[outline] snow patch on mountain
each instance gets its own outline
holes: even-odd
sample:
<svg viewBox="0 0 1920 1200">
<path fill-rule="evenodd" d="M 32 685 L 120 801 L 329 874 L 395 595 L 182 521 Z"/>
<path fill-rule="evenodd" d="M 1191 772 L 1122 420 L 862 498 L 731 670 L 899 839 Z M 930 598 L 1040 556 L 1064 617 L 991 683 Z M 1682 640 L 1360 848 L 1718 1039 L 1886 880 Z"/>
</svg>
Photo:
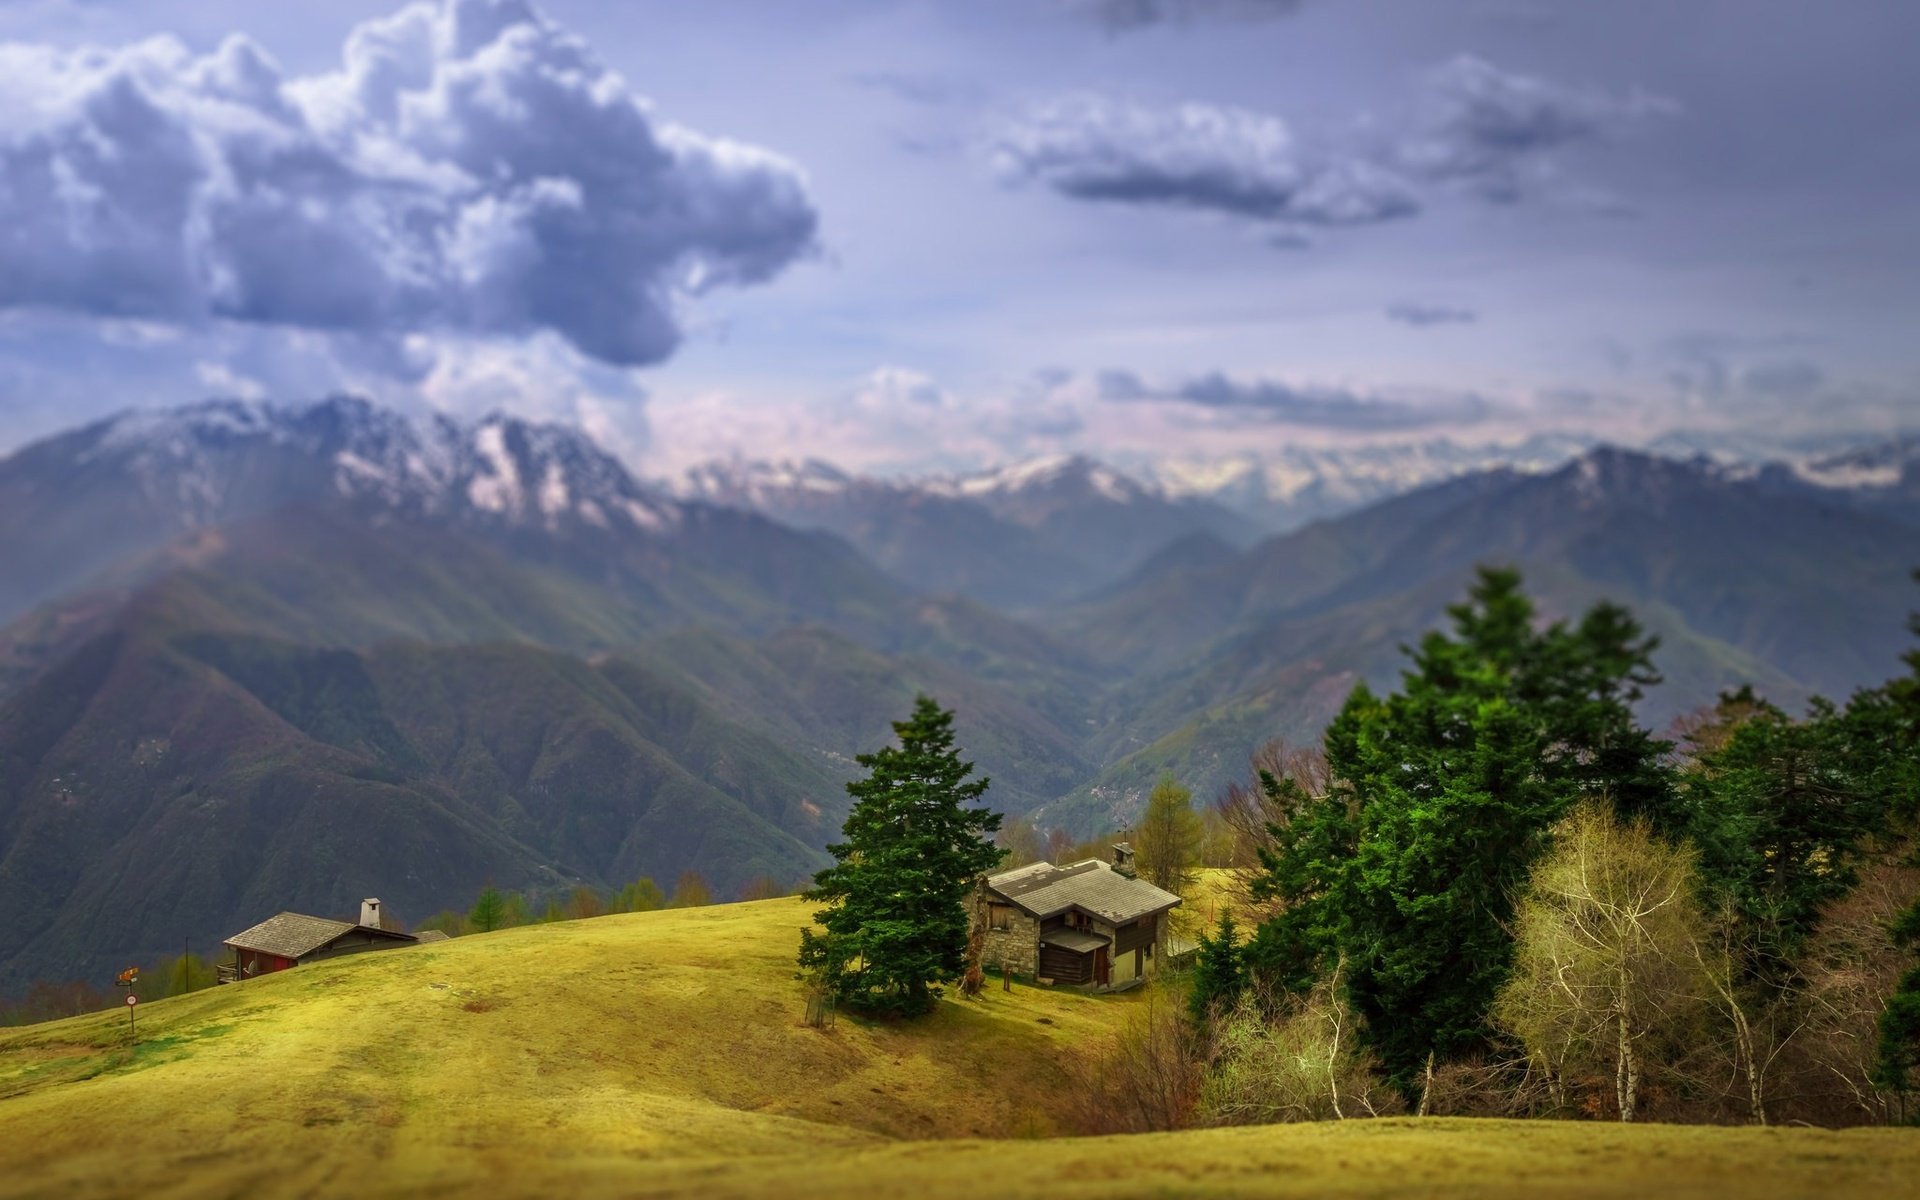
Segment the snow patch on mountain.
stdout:
<svg viewBox="0 0 1920 1200">
<path fill-rule="evenodd" d="M 576 525 L 602 530 L 665 531 L 679 521 L 679 506 L 671 497 L 645 485 L 583 433 L 570 427 L 530 422 L 497 413 L 467 425 L 442 415 L 419 421 L 353 397 L 338 397 L 303 407 L 221 399 L 171 410 L 124 412 L 75 435 L 72 461 L 78 466 L 119 471 L 134 479 L 154 502 L 178 507 L 182 523 L 192 528 L 226 519 L 229 499 L 216 481 L 234 479 L 233 460 L 265 454 L 251 475 L 255 489 L 282 492 L 287 503 L 323 495 L 427 516 L 474 519 L 511 525 L 537 523 L 554 532 Z"/>
</svg>

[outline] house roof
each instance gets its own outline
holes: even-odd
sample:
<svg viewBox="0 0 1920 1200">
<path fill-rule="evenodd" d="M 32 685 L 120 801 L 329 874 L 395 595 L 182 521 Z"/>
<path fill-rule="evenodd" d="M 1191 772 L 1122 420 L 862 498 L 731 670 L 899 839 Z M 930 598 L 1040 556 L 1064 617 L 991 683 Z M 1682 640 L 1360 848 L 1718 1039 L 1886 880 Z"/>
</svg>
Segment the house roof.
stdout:
<svg viewBox="0 0 1920 1200">
<path fill-rule="evenodd" d="M 443 930 L 424 930 L 414 935 L 416 941 L 422 943 L 435 942 L 449 940 L 450 935 Z"/>
<path fill-rule="evenodd" d="M 309 916 L 291 912 L 283 912 L 227 939 L 227 944 L 239 948 L 295 959 L 318 949 L 354 928 L 352 923 Z"/>
<path fill-rule="evenodd" d="M 1087 953 L 1110 944 L 1110 939 L 1087 931 L 1064 928 L 1045 932 L 1041 935 L 1039 941 L 1043 944 L 1081 953 Z"/>
<path fill-rule="evenodd" d="M 347 933 L 358 930 L 403 941 L 417 940 L 410 935 L 360 926 L 350 922 L 327 919 L 290 912 L 284 912 L 227 939 L 225 945 L 290 959 L 297 959 L 320 949 Z"/>
<path fill-rule="evenodd" d="M 1181 898 L 1145 881 L 1121 875 L 1096 858 L 1062 866 L 1040 863 L 991 876 L 987 881 L 988 888 L 1035 917 L 1044 919 L 1073 907 L 1115 924 L 1121 924 L 1180 905 Z"/>
</svg>

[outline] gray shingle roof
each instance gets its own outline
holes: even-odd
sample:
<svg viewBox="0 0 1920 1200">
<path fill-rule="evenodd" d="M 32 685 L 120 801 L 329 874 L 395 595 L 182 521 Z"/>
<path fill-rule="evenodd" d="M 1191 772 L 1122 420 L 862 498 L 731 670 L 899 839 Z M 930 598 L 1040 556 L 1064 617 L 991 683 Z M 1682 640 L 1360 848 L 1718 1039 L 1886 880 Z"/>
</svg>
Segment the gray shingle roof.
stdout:
<svg viewBox="0 0 1920 1200">
<path fill-rule="evenodd" d="M 289 912 L 283 912 L 227 939 L 227 945 L 290 959 L 296 959 L 316 950 L 355 928 L 355 924 Z"/>
<path fill-rule="evenodd" d="M 1075 907 L 1115 924 L 1122 924 L 1181 904 L 1181 898 L 1145 881 L 1120 875 L 1098 859 L 1091 859 L 1059 867 L 1042 862 L 989 877 L 987 887 L 1032 915 L 1042 919 Z"/>
</svg>

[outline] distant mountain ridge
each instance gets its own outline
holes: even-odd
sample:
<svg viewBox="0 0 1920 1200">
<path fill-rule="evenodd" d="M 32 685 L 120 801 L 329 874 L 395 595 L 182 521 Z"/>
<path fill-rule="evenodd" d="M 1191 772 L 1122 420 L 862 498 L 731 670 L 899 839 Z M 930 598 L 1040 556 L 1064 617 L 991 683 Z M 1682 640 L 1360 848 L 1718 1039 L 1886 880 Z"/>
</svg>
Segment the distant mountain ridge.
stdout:
<svg viewBox="0 0 1920 1200">
<path fill-rule="evenodd" d="M 926 590 L 958 592 L 990 604 L 1025 608 L 1055 603 L 1113 584 L 1172 541 L 1198 533 L 1236 544 L 1250 543 L 1261 530 L 1246 518 L 1210 500 L 1176 497 L 1084 456 L 1055 456 L 972 474 L 889 480 L 853 475 L 820 461 L 780 462 L 744 460 L 711 463 L 692 469 L 678 486 L 683 496 L 756 511 L 796 528 L 819 529 L 843 537 L 896 577 Z"/>
<path fill-rule="evenodd" d="M 828 510 L 861 494 L 875 502 L 925 497 L 978 498 L 995 508 L 1052 481 L 1075 480 L 1080 490 L 1122 504 L 1150 496 L 1155 502 L 1229 510 L 1259 534 L 1283 533 L 1455 478 L 1497 470 L 1545 475 L 1608 443 L 1588 434 L 1540 433 L 1517 441 L 1474 443 L 1451 438 L 1325 445 L 1282 443 L 1242 454 L 1205 458 L 1172 456 L 1119 468 L 1077 454 L 1020 461 L 972 473 L 877 477 L 858 475 L 819 459 L 774 461 L 740 458 L 705 463 L 662 487 L 674 494 L 802 518 L 811 511 Z M 1920 490 L 1920 436 L 1904 435 L 1882 441 L 1854 438 L 1785 445 L 1754 437 L 1678 432 L 1660 436 L 1638 449 L 1653 457 L 1700 461 L 1739 479 L 1765 475 L 1859 498 L 1864 504 L 1903 501 Z M 1192 529 L 1226 537 L 1218 527 Z"/>
<path fill-rule="evenodd" d="M 1602 598 L 1624 603 L 1664 642 L 1654 661 L 1667 678 L 1642 707 L 1656 726 L 1742 682 L 1793 709 L 1815 692 L 1837 697 L 1892 676 L 1910 642 L 1904 619 L 1920 602 L 1908 574 L 1920 561 L 1920 527 L 1860 509 L 1849 492 L 1771 486 L 1743 468 L 1600 447 L 1544 475 L 1500 470 L 1464 476 L 1274 538 L 1232 557 L 1201 554 L 1192 570 L 1147 576 L 1051 619 L 1055 633 L 1109 662 L 1136 664 L 1136 674 L 1107 697 L 1093 755 L 1105 763 L 1101 777 L 1047 814 L 1054 819 L 1098 822 L 1129 806 L 1167 769 L 1205 789 L 1242 773 L 1248 748 L 1275 733 L 1311 741 L 1357 680 L 1390 686 L 1401 664 L 1397 648 L 1440 621 L 1481 562 L 1518 566 L 1549 617 L 1568 617 Z"/>
</svg>

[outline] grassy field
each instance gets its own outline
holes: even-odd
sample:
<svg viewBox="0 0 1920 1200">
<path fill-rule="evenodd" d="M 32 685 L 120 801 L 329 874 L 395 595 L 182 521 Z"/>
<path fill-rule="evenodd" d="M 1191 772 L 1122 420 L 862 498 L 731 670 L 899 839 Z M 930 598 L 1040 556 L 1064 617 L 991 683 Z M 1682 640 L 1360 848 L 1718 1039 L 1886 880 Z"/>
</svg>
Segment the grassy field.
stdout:
<svg viewBox="0 0 1920 1200">
<path fill-rule="evenodd" d="M 1146 991 L 1108 999 L 1025 987 L 942 1003 L 934 1017 L 905 1026 L 842 1020 L 831 1030 L 807 1028 L 790 957 L 807 905 L 778 900 L 541 926 L 327 963 L 140 1007 L 138 1045 L 129 1049 L 123 1012 L 0 1032 L 0 1195 L 188 1197 L 251 1194 L 715 1195 L 1336 1195 L 1897 1194 L 1920 1173 L 1920 1134 L 1398 1121 L 1195 1132 L 1122 1139 L 1057 1139 L 1068 1055 L 1153 999 Z"/>
</svg>

